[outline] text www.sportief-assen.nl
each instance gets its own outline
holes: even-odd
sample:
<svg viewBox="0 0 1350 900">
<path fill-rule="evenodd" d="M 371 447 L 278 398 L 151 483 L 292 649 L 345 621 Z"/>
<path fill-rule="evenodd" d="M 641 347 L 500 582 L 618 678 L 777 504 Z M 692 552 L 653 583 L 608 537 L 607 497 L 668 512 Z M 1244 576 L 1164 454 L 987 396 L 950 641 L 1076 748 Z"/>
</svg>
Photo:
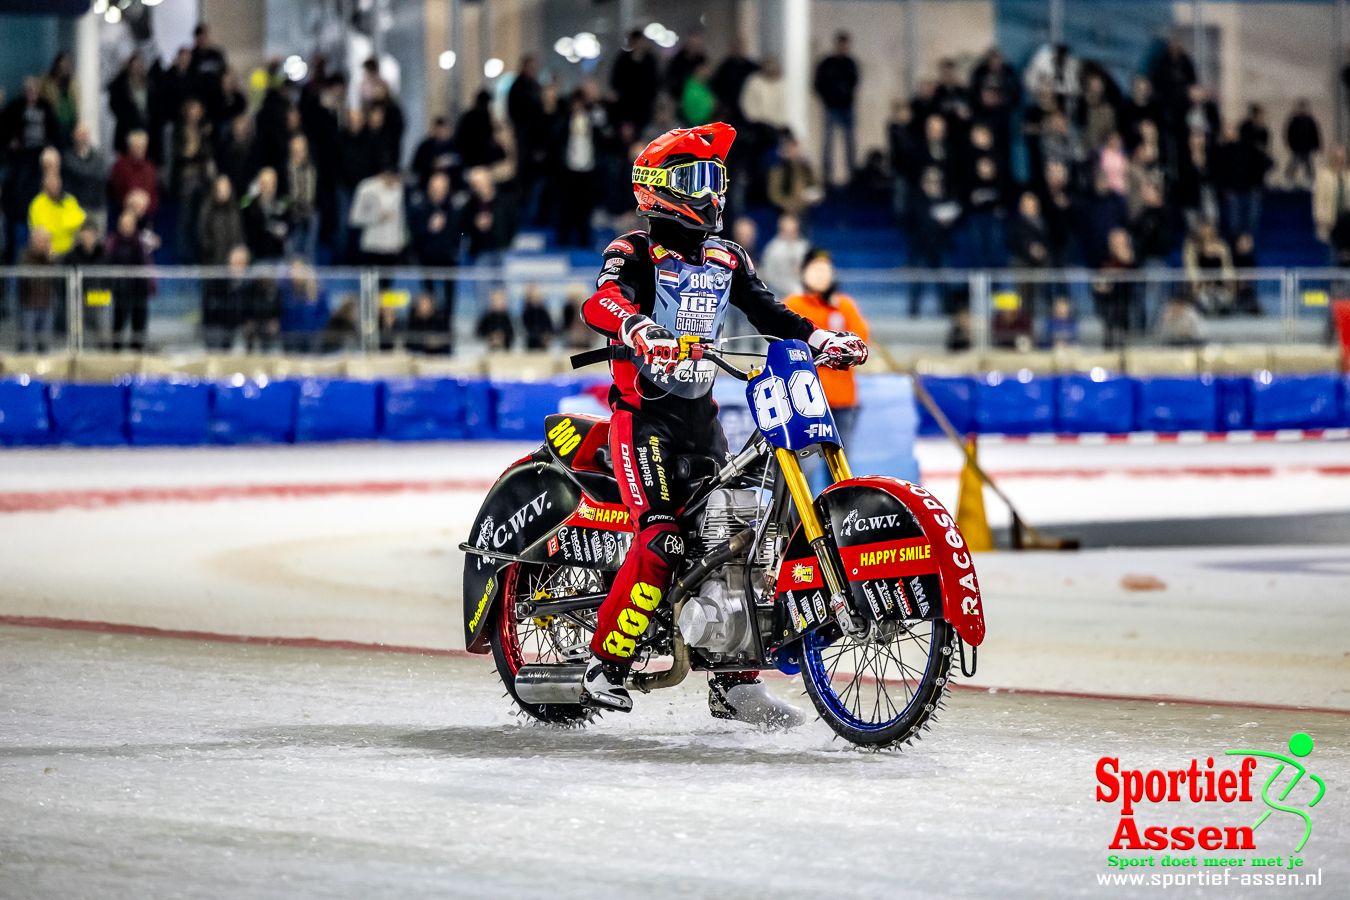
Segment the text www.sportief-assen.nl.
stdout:
<svg viewBox="0 0 1350 900">
<path fill-rule="evenodd" d="M 1109 873 L 1096 875 L 1098 886 L 1150 886 L 1163 888 L 1193 886 L 1320 886 L 1322 882 L 1322 873 L 1320 868 L 1314 873 L 1247 873 L 1235 874 L 1226 869 L 1222 872 L 1178 873 Z"/>
</svg>

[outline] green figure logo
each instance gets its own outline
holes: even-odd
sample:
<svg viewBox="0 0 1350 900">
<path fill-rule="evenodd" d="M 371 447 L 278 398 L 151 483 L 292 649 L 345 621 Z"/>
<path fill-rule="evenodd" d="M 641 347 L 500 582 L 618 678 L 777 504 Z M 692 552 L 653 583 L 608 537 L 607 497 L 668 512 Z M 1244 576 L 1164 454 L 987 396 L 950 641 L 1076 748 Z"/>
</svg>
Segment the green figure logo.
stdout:
<svg viewBox="0 0 1350 900">
<path fill-rule="evenodd" d="M 1252 750 L 1226 750 L 1227 755 L 1259 756 L 1275 759 L 1279 763 L 1262 787 L 1262 799 L 1271 808 L 1264 812 L 1252 826 L 1254 832 L 1270 815 L 1272 810 L 1286 811 L 1300 817 L 1304 823 L 1304 833 L 1294 852 L 1300 851 L 1310 836 L 1312 827 L 1311 818 L 1307 810 L 1283 803 L 1305 774 L 1319 785 L 1317 795 L 1308 805 L 1308 809 L 1314 808 L 1326 792 L 1325 782 L 1315 774 L 1308 771 L 1298 760 L 1272 752 Z M 1288 744 L 1290 753 L 1297 758 L 1307 757 L 1314 749 L 1314 742 L 1310 735 L 1301 732 L 1291 735 Z M 1293 778 L 1275 800 L 1270 797 L 1270 790 L 1287 765 L 1297 771 Z"/>
</svg>

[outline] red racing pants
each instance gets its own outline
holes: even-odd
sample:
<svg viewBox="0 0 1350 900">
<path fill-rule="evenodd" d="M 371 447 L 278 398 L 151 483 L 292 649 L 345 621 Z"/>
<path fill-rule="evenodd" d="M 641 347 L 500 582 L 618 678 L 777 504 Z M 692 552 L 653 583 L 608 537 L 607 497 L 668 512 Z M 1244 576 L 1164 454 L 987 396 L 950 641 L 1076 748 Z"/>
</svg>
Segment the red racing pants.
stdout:
<svg viewBox="0 0 1350 900">
<path fill-rule="evenodd" d="M 596 655 L 619 662 L 630 662 L 636 651 L 638 641 L 647 630 L 652 612 L 658 607 L 687 551 L 675 521 L 685 499 L 685 485 L 677 483 L 675 469 L 676 454 L 701 453 L 724 460 L 727 446 L 710 397 L 693 400 L 670 398 L 636 411 L 619 402 L 611 418 L 610 443 L 613 465 L 620 491 L 637 533 L 605 602 L 601 606 L 591 648 Z"/>
</svg>

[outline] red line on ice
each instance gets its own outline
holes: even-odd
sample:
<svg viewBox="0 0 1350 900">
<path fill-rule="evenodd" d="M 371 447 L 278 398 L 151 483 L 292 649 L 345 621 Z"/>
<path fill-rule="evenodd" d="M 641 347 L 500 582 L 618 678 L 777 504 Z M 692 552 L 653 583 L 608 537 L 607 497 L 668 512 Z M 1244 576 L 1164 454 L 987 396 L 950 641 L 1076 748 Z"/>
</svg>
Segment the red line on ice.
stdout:
<svg viewBox="0 0 1350 900">
<path fill-rule="evenodd" d="M 1058 468 L 1003 470 L 986 470 L 990 477 L 1008 479 L 1047 478 L 1066 478 L 1089 479 L 1114 475 L 1132 478 L 1167 478 L 1190 477 L 1210 478 L 1225 477 L 1252 477 L 1267 478 L 1293 474 L 1315 474 L 1323 476 L 1350 476 L 1350 466 L 1338 465 L 1291 465 L 1287 466 L 1202 466 L 1095 468 Z M 939 470 L 923 472 L 924 479 L 957 479 L 960 474 L 958 470 Z"/>
<path fill-rule="evenodd" d="M 308 498 L 338 495 L 387 494 L 414 492 L 486 491 L 495 482 L 485 479 L 448 479 L 440 480 L 300 484 L 268 484 L 134 488 L 124 489 L 0 493 L 0 513 L 50 511 L 67 508 L 97 508 L 130 504 L 183 502 L 190 503 L 207 503 L 226 500 L 276 498 Z"/>
</svg>

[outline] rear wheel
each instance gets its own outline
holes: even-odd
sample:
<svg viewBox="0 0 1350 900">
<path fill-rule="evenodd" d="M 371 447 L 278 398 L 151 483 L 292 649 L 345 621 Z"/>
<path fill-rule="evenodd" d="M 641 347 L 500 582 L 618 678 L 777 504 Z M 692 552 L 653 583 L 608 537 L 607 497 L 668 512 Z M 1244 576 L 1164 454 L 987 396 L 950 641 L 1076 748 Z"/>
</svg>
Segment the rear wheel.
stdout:
<svg viewBox="0 0 1350 900">
<path fill-rule="evenodd" d="M 839 629 L 833 627 L 810 633 L 802 641 L 801 668 L 804 685 L 819 714 L 837 734 L 855 744 L 882 749 L 909 741 L 925 726 L 940 704 L 949 676 L 955 639 L 952 627 L 943 619 L 876 623 L 865 637 L 839 636 Z"/>
<path fill-rule="evenodd" d="M 609 580 L 604 573 L 588 569 L 559 565 L 514 563 L 503 572 L 502 595 L 491 630 L 491 647 L 499 675 L 510 696 L 525 713 L 543 722 L 565 724 L 582 722 L 588 718 L 588 710 L 578 705 L 562 704 L 528 704 L 521 701 L 515 690 L 515 675 L 526 663 L 585 665 L 589 655 L 589 644 L 595 627 L 596 610 L 582 610 L 555 616 L 516 620 L 516 606 L 519 601 L 558 600 L 582 594 L 604 593 Z"/>
</svg>

